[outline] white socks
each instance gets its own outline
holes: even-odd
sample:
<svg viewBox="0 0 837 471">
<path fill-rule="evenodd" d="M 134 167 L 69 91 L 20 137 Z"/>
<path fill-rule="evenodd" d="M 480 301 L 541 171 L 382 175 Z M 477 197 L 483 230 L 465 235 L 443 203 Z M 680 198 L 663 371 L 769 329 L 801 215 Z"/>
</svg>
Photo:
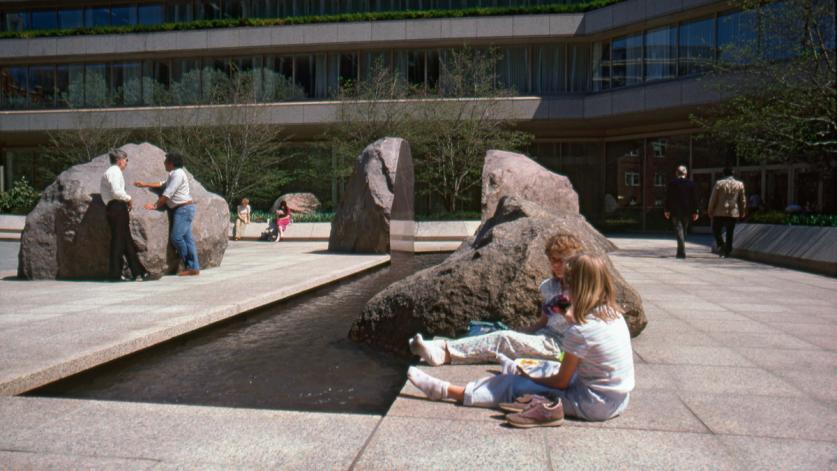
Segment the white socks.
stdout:
<svg viewBox="0 0 837 471">
<path fill-rule="evenodd" d="M 430 400 L 440 400 L 447 399 L 449 382 L 443 381 L 437 378 L 433 377 L 414 367 L 409 367 L 407 374 L 409 381 L 424 393 Z"/>
<path fill-rule="evenodd" d="M 409 340 L 409 346 L 412 353 L 418 356 L 428 364 L 434 366 L 439 366 L 445 364 L 445 349 L 442 342 L 432 341 L 425 341 L 420 334 L 417 334 Z"/>
<path fill-rule="evenodd" d="M 502 369 L 502 374 L 511 375 L 518 374 L 518 368 L 516 363 L 511 359 L 502 353 L 495 353 L 495 360 L 501 365 Z"/>
</svg>

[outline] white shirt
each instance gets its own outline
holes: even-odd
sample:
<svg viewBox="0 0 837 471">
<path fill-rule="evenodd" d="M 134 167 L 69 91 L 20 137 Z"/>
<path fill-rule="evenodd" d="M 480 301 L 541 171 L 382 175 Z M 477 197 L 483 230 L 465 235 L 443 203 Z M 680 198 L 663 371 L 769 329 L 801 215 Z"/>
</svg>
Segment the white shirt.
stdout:
<svg viewBox="0 0 837 471">
<path fill-rule="evenodd" d="M 105 206 L 112 200 L 117 200 L 127 202 L 131 201 L 131 197 L 126 193 L 123 172 L 115 163 L 109 167 L 105 172 L 102 177 L 100 185 L 100 193 Z"/>
<path fill-rule="evenodd" d="M 188 178 L 183 168 L 177 168 L 170 172 L 166 181 L 160 183 L 164 186 L 163 196 L 168 197 L 167 206 L 170 208 L 174 208 L 186 202 L 192 201 Z"/>
</svg>

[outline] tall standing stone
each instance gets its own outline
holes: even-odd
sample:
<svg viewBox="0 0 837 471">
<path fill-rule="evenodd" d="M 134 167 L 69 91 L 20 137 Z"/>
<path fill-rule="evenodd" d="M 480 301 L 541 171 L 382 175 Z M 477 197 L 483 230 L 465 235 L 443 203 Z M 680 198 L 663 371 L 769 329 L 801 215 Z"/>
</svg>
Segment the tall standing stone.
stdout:
<svg viewBox="0 0 837 471">
<path fill-rule="evenodd" d="M 107 277 L 110 245 L 110 231 L 106 216 L 106 209 L 100 194 L 100 184 L 103 173 L 110 165 L 108 155 L 101 155 L 87 163 L 74 166 L 60 174 L 44 192 L 36 208 L 27 216 L 19 253 L 18 276 L 27 279 L 101 279 Z M 164 181 L 167 175 L 164 166 L 165 152 L 150 144 L 144 143 L 139 145 L 129 144 L 120 148 L 128 154 L 129 164 L 124 174 L 127 192 L 132 198 L 134 207 L 130 214 L 130 229 L 140 260 L 150 273 L 161 274 L 177 271 L 180 261 L 169 241 L 169 215 L 167 211 L 150 211 L 143 208 L 143 204 L 155 201 L 159 195 L 152 190 L 136 188 L 132 184 L 135 180 L 150 181 Z M 197 207 L 192 228 L 201 268 L 220 266 L 228 241 L 229 210 L 224 199 L 208 191 L 188 172 L 191 193 Z"/>
<path fill-rule="evenodd" d="M 329 239 L 329 251 L 385 253 L 390 252 L 391 228 L 395 228 L 397 250 L 411 250 L 412 242 L 403 238 L 414 235 L 414 180 L 412 159 L 409 144 L 404 139 L 387 137 L 368 145 L 358 158 L 333 222 Z M 398 221 L 394 226 L 392 220 Z"/>
</svg>

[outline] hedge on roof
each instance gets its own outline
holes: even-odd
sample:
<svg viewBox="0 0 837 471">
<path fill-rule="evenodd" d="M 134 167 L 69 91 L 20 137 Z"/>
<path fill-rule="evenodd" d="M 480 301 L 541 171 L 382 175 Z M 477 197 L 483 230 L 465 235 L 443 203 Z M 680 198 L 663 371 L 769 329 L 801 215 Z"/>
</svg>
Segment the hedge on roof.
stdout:
<svg viewBox="0 0 837 471">
<path fill-rule="evenodd" d="M 349 13 L 333 15 L 304 16 L 280 18 L 252 18 L 201 20 L 178 23 L 165 23 L 153 25 L 105 26 L 86 28 L 17 31 L 0 33 L 0 39 L 72 36 L 83 35 L 122 34 L 224 28 L 293 25 L 346 22 L 445 18 L 532 14 L 553 14 L 582 12 L 604 7 L 623 0 L 591 0 L 575 4 L 560 4 L 519 7 L 483 7 L 449 10 L 413 10 L 405 11 Z"/>
</svg>

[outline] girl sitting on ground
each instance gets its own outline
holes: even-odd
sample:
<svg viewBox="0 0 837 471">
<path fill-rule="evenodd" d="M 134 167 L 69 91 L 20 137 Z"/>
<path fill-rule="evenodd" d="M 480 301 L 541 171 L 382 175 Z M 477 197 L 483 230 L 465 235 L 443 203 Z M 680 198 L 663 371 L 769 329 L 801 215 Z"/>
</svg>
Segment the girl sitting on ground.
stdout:
<svg viewBox="0 0 837 471">
<path fill-rule="evenodd" d="M 285 231 L 292 221 L 291 211 L 288 206 L 286 201 L 282 200 L 280 203 L 278 208 L 275 213 L 276 219 L 276 223 L 277 235 L 276 242 L 280 241 L 284 236 Z"/>
<path fill-rule="evenodd" d="M 541 378 L 529 377 L 522 369 L 516 374 L 502 374 L 473 381 L 463 387 L 435 378 L 414 367 L 408 370 L 408 379 L 429 398 L 435 400 L 453 399 L 467 406 L 494 407 L 528 394 L 546 396 L 561 401 L 552 405 L 540 404 L 526 410 L 542 413 L 529 418 L 530 425 L 560 425 L 564 414 L 588 420 L 603 421 L 619 415 L 628 404 L 630 391 L 634 388 L 634 369 L 629 331 L 616 303 L 614 282 L 606 263 L 602 258 L 586 255 L 579 255 L 569 260 L 566 270 L 567 295 L 572 304 L 565 313 L 569 323 L 562 342 L 564 357 L 557 374 Z M 561 402 L 564 406 L 560 421 L 550 411 L 561 407 Z"/>
<path fill-rule="evenodd" d="M 425 340 L 417 333 L 410 341 L 410 350 L 430 365 L 480 363 L 493 362 L 498 353 L 511 358 L 524 357 L 557 360 L 561 352 L 560 344 L 563 333 L 568 326 L 563 315 L 555 314 L 546 309 L 547 305 L 560 299 L 564 292 L 564 261 L 582 251 L 582 244 L 578 238 L 570 234 L 555 234 L 546 241 L 545 253 L 549 260 L 552 276 L 541 283 L 539 290 L 542 297 L 544 306 L 537 321 L 517 331 L 505 330 L 477 336 L 448 340 L 439 339 Z"/>
</svg>

